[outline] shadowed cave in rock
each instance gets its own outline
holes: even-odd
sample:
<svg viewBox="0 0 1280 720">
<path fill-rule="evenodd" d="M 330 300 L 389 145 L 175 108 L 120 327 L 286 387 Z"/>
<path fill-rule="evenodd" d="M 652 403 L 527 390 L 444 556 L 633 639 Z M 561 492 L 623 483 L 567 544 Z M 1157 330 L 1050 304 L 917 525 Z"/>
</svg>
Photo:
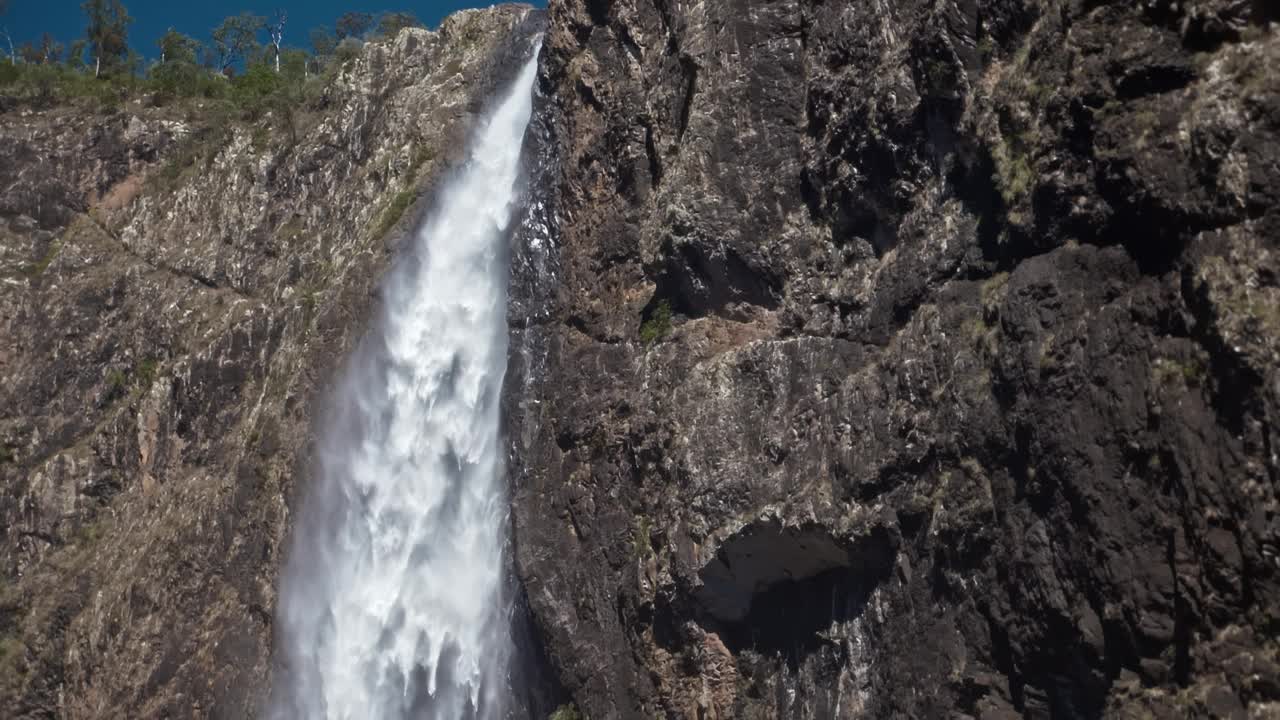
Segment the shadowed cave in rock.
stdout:
<svg viewBox="0 0 1280 720">
<path fill-rule="evenodd" d="M 857 538 L 836 538 L 829 529 L 815 524 L 787 528 L 774 519 L 749 524 L 724 542 L 714 558 L 698 572 L 703 585 L 693 593 L 706 629 L 717 633 L 734 655 L 748 649 L 769 656 L 782 655 L 793 668 L 828 641 L 823 635 L 833 626 L 860 617 L 874 589 L 890 575 L 896 553 L 895 542 L 883 527 Z"/>
</svg>

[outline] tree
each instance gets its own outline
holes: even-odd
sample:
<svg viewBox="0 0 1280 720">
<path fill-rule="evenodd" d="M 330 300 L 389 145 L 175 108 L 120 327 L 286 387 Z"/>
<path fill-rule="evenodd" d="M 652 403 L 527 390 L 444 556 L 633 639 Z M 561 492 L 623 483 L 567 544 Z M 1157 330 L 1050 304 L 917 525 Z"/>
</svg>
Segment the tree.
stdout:
<svg viewBox="0 0 1280 720">
<path fill-rule="evenodd" d="M 271 44 L 274 49 L 275 59 L 275 70 L 277 74 L 280 72 L 280 64 L 281 46 L 284 30 L 287 20 L 287 13 L 283 10 L 277 10 L 274 15 L 271 24 L 267 27 L 271 40 Z"/>
<path fill-rule="evenodd" d="M 160 52 L 161 61 L 150 68 L 150 75 L 156 86 L 157 92 L 153 99 L 156 104 L 162 104 L 173 96 L 191 96 L 199 93 L 202 77 L 206 76 L 205 71 L 198 66 L 197 62 L 201 47 L 198 41 L 171 28 L 156 42 Z"/>
<path fill-rule="evenodd" d="M 160 59 L 161 64 L 170 63 L 183 63 L 196 65 L 200 44 L 195 39 L 178 32 L 170 27 L 166 32 L 157 42 L 161 54 Z"/>
<path fill-rule="evenodd" d="M 42 56 L 38 48 L 29 41 L 22 44 L 18 49 L 18 55 L 25 64 L 39 64 Z"/>
<path fill-rule="evenodd" d="M 9 49 L 10 64 L 16 64 L 16 57 L 11 36 L 5 26 L 0 26 L 0 37 L 3 37 L 7 44 Z M 8 0 L 0 0 L 0 16 L 7 14 L 8 8 Z"/>
<path fill-rule="evenodd" d="M 398 34 L 400 30 L 409 27 L 423 27 L 423 25 L 412 13 L 404 12 L 388 12 L 381 15 L 378 22 L 378 30 L 379 34 L 385 37 L 393 37 Z"/>
<path fill-rule="evenodd" d="M 313 50 L 314 54 L 318 56 L 328 56 L 332 55 L 338 44 L 338 39 L 336 38 L 324 28 L 313 28 L 310 32 L 309 37 Z"/>
<path fill-rule="evenodd" d="M 228 17 L 213 31 L 212 36 L 218 59 L 218 70 L 224 74 L 234 65 L 257 51 L 257 33 L 265 27 L 265 19 L 246 11 L 237 16 Z"/>
<path fill-rule="evenodd" d="M 335 27 L 337 38 L 341 40 L 349 37 L 357 39 L 369 30 L 373 24 L 373 17 L 370 13 L 360 12 L 348 12 L 341 16 L 336 23 Z"/>
<path fill-rule="evenodd" d="M 88 19 L 86 38 L 89 49 L 94 59 L 95 77 L 100 76 L 105 65 L 108 71 L 120 66 L 128 55 L 127 32 L 128 26 L 133 20 L 119 0 L 85 0 L 81 6 Z"/>
<path fill-rule="evenodd" d="M 77 39 L 72 44 L 67 54 L 67 62 L 74 69 L 79 70 L 83 68 L 84 64 L 84 55 L 87 44 L 87 40 L 83 39 Z"/>
<path fill-rule="evenodd" d="M 45 64 L 55 64 L 60 61 L 64 48 L 63 44 L 55 40 L 52 35 L 46 32 L 42 35 L 40 47 L 41 58 L 41 62 Z"/>
</svg>

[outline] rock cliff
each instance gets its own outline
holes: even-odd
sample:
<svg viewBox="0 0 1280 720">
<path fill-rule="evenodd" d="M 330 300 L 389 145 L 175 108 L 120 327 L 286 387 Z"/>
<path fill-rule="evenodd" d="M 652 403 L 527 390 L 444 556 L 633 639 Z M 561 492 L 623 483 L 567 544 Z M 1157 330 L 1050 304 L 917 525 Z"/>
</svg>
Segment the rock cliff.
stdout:
<svg viewBox="0 0 1280 720">
<path fill-rule="evenodd" d="M 170 717 L 255 717 L 269 676 L 276 580 L 297 482 L 307 467 L 311 409 L 369 314 L 377 279 L 440 176 L 456 163 L 472 120 L 495 86 L 514 73 L 511 34 L 529 35 L 541 20 L 525 6 L 455 14 L 436 32 L 407 29 L 392 39 L 368 44 L 287 118 L 272 116 L 211 127 L 207 107 L 181 104 L 152 108 L 145 98 L 102 113 L 82 105 L 43 107 L 7 99 L 0 108 L 0 617 L 0 712 L 5 718 Z"/>
<path fill-rule="evenodd" d="M 552 0 L 547 15 L 512 6 L 456 14 L 437 32 L 410 30 L 367 47 L 292 114 L 212 127 L 200 106 L 46 107 L 0 98 L 0 698 L 5 717 L 253 717 L 269 683 L 276 576 L 309 457 L 310 422 L 334 368 L 359 336 L 392 253 L 452 164 L 476 110 L 513 69 L 505 48 L 547 24 L 527 158 L 530 207 L 512 240 L 511 357 L 505 400 L 512 494 L 512 557 L 532 635 L 520 638 L 532 695 L 571 701 L 587 718 L 1124 717 L 1272 717 L 1280 714 L 1280 50 L 1275 3 L 1254 1 L 908 0 Z"/>
<path fill-rule="evenodd" d="M 712 0 L 565 0 L 551 3 L 532 156 L 535 205 L 518 243 L 512 288 L 513 367 L 509 382 L 515 563 L 552 665 L 585 717 L 596 718 L 1093 717 L 1273 717 L 1280 713 L 1280 516 L 1280 52 L 1274 3 L 1203 0 L 1193 2 Z"/>
</svg>

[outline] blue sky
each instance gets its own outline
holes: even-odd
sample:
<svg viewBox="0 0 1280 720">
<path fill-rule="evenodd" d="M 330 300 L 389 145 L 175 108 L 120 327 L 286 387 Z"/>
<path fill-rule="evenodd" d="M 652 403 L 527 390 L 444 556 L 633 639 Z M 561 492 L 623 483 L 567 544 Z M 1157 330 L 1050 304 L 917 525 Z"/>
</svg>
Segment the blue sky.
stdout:
<svg viewBox="0 0 1280 720">
<path fill-rule="evenodd" d="M 123 0 L 124 4 L 134 21 L 130 28 L 130 45 L 146 57 L 157 56 L 156 41 L 170 26 L 207 44 L 210 32 L 224 17 L 248 10 L 267 17 L 277 8 L 287 10 L 289 17 L 285 37 L 285 44 L 297 47 L 307 47 L 309 31 L 312 27 L 325 26 L 331 29 L 338 16 L 349 11 L 377 12 L 390 10 L 411 12 L 430 27 L 436 27 L 442 18 L 456 10 L 469 7 L 485 7 L 494 3 L 481 0 L 286 0 L 260 1 L 256 0 Z M 9 0 L 9 11 L 0 21 L 11 32 L 16 46 L 28 40 L 36 42 L 42 33 L 47 31 L 66 44 L 83 34 L 85 23 L 80 0 Z M 531 4 L 545 5 L 545 0 L 539 0 Z"/>
</svg>

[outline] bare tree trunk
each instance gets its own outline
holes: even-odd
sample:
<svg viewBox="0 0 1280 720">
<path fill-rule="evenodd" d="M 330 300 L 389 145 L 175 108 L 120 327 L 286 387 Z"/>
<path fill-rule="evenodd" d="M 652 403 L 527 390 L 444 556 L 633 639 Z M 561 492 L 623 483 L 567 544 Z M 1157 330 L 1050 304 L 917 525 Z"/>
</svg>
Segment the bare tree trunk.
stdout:
<svg viewBox="0 0 1280 720">
<path fill-rule="evenodd" d="M 277 10 L 272 23 L 268 28 L 269 32 L 275 52 L 275 70 L 278 75 L 280 72 L 280 62 L 283 34 L 287 21 L 287 13 L 282 10 Z"/>
<path fill-rule="evenodd" d="M 100 55 L 95 55 L 95 78 L 100 77 L 100 69 L 101 59 Z"/>
</svg>

